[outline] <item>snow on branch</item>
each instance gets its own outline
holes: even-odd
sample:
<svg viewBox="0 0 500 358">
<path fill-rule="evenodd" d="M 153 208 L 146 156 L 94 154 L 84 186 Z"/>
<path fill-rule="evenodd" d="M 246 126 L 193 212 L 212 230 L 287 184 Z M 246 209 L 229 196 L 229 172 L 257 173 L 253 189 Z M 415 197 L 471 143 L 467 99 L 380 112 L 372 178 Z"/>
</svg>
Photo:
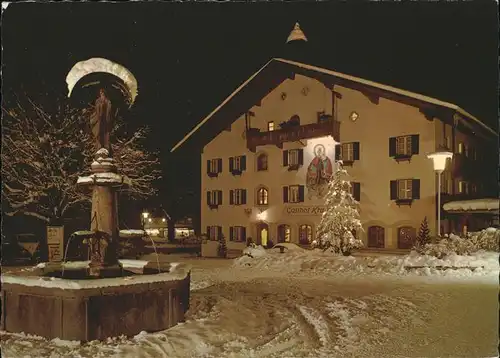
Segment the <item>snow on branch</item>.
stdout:
<svg viewBox="0 0 500 358">
<path fill-rule="evenodd" d="M 47 222 L 64 217 L 69 209 L 87 207 L 90 202 L 90 195 L 76 186 L 78 176 L 89 174 L 95 150 L 89 127 L 89 110 L 80 110 L 73 108 L 65 101 L 58 101 L 55 105 L 43 107 L 27 97 L 19 98 L 17 102 L 12 108 L 2 108 L 2 150 L 1 155 L 2 197 L 8 204 L 7 215 L 23 214 L 35 217 Z M 158 169 L 159 163 L 155 153 L 149 153 L 142 148 L 141 141 L 147 135 L 147 129 L 141 128 L 129 136 L 124 134 L 118 138 L 114 146 L 115 158 L 121 172 L 131 178 L 132 186 L 125 191 L 133 197 L 143 198 L 156 193 L 152 183 L 161 176 Z M 122 127 L 124 122 L 117 120 L 117 128 Z"/>
<path fill-rule="evenodd" d="M 322 213 L 322 218 L 317 230 L 317 246 L 326 250 L 331 249 L 335 252 L 347 255 L 351 253 L 353 249 L 362 247 L 362 242 L 358 235 L 363 230 L 360 219 L 359 210 L 359 203 L 356 201 L 351 192 L 351 183 L 346 179 L 347 175 L 347 171 L 340 166 L 333 175 L 328 185 L 329 190 L 325 197 L 326 210 Z"/>
</svg>

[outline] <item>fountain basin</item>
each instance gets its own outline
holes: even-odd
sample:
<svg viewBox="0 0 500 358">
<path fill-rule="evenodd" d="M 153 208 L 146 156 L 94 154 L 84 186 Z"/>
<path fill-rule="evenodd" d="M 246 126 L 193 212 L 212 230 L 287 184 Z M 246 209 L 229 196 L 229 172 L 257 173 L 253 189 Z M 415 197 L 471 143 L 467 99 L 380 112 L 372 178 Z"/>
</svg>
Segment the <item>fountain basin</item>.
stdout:
<svg viewBox="0 0 500 358">
<path fill-rule="evenodd" d="M 118 277 L 110 278 L 90 279 L 85 275 L 78 279 L 55 278 L 62 269 L 62 264 L 37 265 L 32 271 L 13 274 L 2 274 L 1 304 L 2 308 L 1 329 L 11 332 L 38 335 L 49 339 L 58 338 L 65 340 L 88 341 L 123 335 L 132 336 L 142 331 L 157 331 L 167 329 L 184 320 L 184 316 L 189 306 L 190 265 L 171 263 L 162 266 L 159 274 L 156 262 L 132 260 L 122 260 L 123 273 Z M 80 264 L 66 265 L 63 271 L 86 271 L 87 261 Z"/>
</svg>

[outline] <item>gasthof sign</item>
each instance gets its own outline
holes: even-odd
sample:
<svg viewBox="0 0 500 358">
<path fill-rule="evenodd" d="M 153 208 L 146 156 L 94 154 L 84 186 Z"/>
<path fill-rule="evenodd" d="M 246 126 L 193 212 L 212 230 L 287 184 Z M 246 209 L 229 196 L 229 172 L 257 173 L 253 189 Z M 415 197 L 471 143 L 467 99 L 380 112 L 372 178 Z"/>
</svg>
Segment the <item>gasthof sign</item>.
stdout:
<svg viewBox="0 0 500 358">
<path fill-rule="evenodd" d="M 284 208 L 287 215 L 309 215 L 314 216 L 321 215 L 325 210 L 325 206 L 288 206 Z"/>
</svg>

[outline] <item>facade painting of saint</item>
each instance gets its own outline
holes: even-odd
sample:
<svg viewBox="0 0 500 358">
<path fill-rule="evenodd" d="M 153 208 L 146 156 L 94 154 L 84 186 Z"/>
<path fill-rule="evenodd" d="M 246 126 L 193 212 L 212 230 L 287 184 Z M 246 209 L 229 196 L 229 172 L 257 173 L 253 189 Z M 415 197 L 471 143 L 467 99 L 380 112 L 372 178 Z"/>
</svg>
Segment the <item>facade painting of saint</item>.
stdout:
<svg viewBox="0 0 500 358">
<path fill-rule="evenodd" d="M 313 149 L 314 157 L 311 161 L 308 167 L 306 177 L 306 185 L 308 189 L 308 198 L 311 199 L 315 196 L 322 199 L 326 194 L 328 189 L 328 183 L 333 173 L 333 167 L 331 159 L 326 154 L 326 147 L 322 144 L 316 144 Z"/>
</svg>

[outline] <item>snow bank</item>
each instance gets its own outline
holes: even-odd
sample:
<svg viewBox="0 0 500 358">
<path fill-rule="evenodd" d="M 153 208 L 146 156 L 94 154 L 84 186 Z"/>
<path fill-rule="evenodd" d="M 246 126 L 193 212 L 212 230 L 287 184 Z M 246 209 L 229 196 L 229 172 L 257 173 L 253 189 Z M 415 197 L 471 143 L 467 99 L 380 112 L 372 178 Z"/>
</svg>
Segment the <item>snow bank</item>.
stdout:
<svg viewBox="0 0 500 358">
<path fill-rule="evenodd" d="M 453 254 L 441 259 L 428 255 L 420 255 L 414 251 L 405 256 L 384 255 L 367 257 L 337 256 L 317 250 L 290 251 L 283 253 L 273 250 L 267 250 L 265 255 L 251 257 L 246 255 L 234 260 L 233 266 L 240 268 L 247 268 L 253 270 L 272 271 L 276 270 L 292 274 L 299 272 L 316 272 L 326 274 L 347 273 L 355 275 L 360 275 L 366 273 L 401 275 L 415 274 L 420 275 L 430 275 L 446 273 L 448 275 L 462 276 L 499 274 L 498 253 L 481 251 L 468 256 L 462 256 Z"/>
<path fill-rule="evenodd" d="M 467 237 L 462 237 L 452 234 L 442 239 L 436 243 L 430 243 L 421 248 L 418 248 L 419 253 L 440 258 L 451 255 L 469 255 L 482 250 L 499 252 L 500 230 L 493 228 L 489 228 L 479 232 L 473 233 L 469 233 Z"/>
<path fill-rule="evenodd" d="M 244 249 L 243 251 L 243 255 L 251 257 L 262 257 L 266 255 L 267 253 L 265 249 L 261 246 L 259 245 L 257 246 L 250 246 Z"/>
</svg>

